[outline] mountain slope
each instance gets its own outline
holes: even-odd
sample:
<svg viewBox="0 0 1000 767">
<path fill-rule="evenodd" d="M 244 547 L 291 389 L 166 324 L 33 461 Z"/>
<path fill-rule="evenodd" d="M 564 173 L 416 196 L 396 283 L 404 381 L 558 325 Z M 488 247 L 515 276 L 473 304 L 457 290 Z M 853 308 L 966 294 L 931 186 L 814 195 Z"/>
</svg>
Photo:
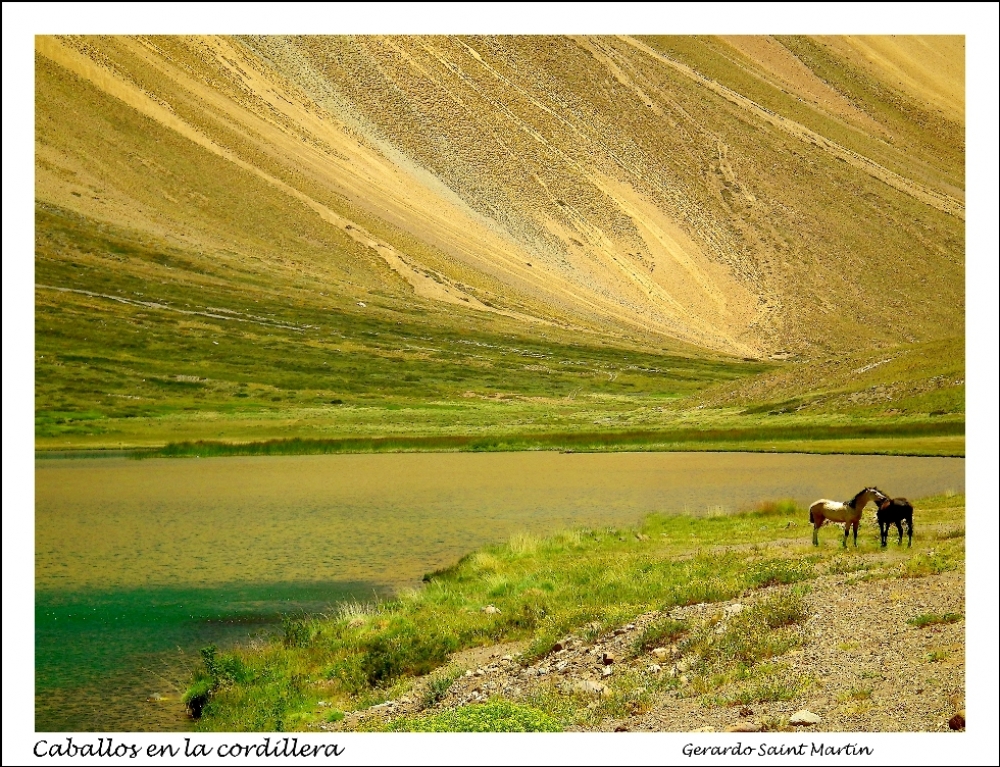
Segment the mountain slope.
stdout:
<svg viewBox="0 0 1000 767">
<path fill-rule="evenodd" d="M 872 45 L 811 41 L 594 38 L 359 38 L 39 38 L 38 198 L 101 219 L 177 236 L 187 225 L 189 240 L 215 257 L 230 241 L 219 229 L 234 216 L 220 212 L 210 226 L 191 226 L 189 205 L 139 195 L 136 186 L 164 183 L 161 153 L 127 146 L 142 126 L 122 124 L 83 139 L 45 113 L 47 95 L 63 80 L 57 114 L 85 123 L 108 97 L 135 110 L 130 122 L 153 123 L 174 137 L 170 155 L 191 158 L 188 176 L 170 172 L 182 188 L 201 182 L 222 159 L 241 180 L 231 185 L 233 195 L 283 197 L 283 207 L 310 210 L 295 223 L 268 220 L 269 238 L 310 225 L 344 241 L 348 261 L 364 261 L 376 253 L 422 298 L 611 331 L 666 335 L 712 349 L 747 354 L 818 345 L 834 348 L 860 332 L 878 342 L 924 340 L 961 317 L 962 148 L 938 140 L 940 131 L 961 140 L 962 109 L 930 87 L 925 102 L 913 96 L 913 76 L 898 91 L 852 60 Z M 131 179 L 103 177 L 104 195 L 97 205 L 66 179 L 102 140 L 132 159 Z M 908 134 L 864 98 L 874 90 L 908 106 Z M 873 323 L 861 305 L 883 293 L 897 316 Z M 933 279 L 946 307 L 908 308 Z M 806 66 L 811 57 L 842 74 L 841 82 L 825 83 Z M 94 177 L 77 177 L 78 186 L 93 188 Z"/>
<path fill-rule="evenodd" d="M 700 358 L 724 381 L 761 371 L 740 359 L 811 360 L 917 345 L 953 349 L 964 334 L 964 42 L 961 38 L 567 37 L 61 37 L 36 38 L 36 279 L 39 410 L 107 413 L 110 394 L 163 401 L 140 385 L 176 375 L 211 379 L 219 394 L 241 383 L 337 398 L 338 391 L 383 391 L 347 377 L 333 387 L 320 375 L 332 358 L 326 341 L 309 341 L 317 356 L 312 377 L 284 386 L 274 375 L 273 360 L 301 358 L 301 334 L 355 338 L 376 368 L 395 354 L 414 381 L 429 374 L 401 350 L 472 333 L 484 349 L 533 340 L 556 346 L 531 352 L 586 360 L 591 381 L 604 380 L 605 349 L 621 349 L 623 370 L 679 369 Z M 456 363 L 447 398 L 482 389 L 471 366 Z M 235 345 L 231 366 L 202 371 L 223 334 Z M 228 331 L 252 326 L 283 335 L 268 354 L 257 357 L 262 339 Z M 641 383 L 643 391 L 690 392 L 675 379 Z M 521 373 L 489 387 L 535 392 Z M 692 379 L 707 384 L 711 377 L 700 367 Z"/>
</svg>

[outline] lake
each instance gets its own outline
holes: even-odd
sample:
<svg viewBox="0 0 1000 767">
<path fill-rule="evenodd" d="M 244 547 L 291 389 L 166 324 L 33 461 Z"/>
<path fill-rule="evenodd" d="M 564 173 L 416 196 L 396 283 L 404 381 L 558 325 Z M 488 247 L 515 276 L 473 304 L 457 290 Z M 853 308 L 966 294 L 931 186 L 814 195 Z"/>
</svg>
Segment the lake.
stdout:
<svg viewBox="0 0 1000 767">
<path fill-rule="evenodd" d="M 725 453 L 630 453 L 574 454 L 523 452 L 344 455 L 131 460 L 124 458 L 36 459 L 35 552 L 36 728 L 40 731 L 184 730 L 192 727 L 179 700 L 204 645 L 226 646 L 275 631 L 282 615 L 329 610 L 342 600 L 368 600 L 419 584 L 422 574 L 449 565 L 472 549 L 522 531 L 545 534 L 569 527 L 633 525 L 649 512 L 710 513 L 741 510 L 763 500 L 791 498 L 805 505 L 819 497 L 846 500 L 867 484 L 910 499 L 950 491 L 965 493 L 963 458 Z"/>
</svg>

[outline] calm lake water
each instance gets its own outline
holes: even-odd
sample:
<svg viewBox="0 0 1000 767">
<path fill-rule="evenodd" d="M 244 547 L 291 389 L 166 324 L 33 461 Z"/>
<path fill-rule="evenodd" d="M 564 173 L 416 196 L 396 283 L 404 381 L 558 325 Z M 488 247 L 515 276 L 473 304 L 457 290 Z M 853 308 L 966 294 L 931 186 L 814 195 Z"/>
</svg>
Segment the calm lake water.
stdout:
<svg viewBox="0 0 1000 767">
<path fill-rule="evenodd" d="M 417 583 L 424 573 L 449 565 L 473 548 L 524 531 L 546 534 L 567 527 L 633 524 L 650 512 L 702 513 L 746 508 L 761 500 L 792 498 L 805 505 L 819 497 L 847 499 L 865 485 L 876 484 L 887 493 L 915 498 L 951 490 L 964 494 L 964 458 L 714 453 L 565 454 L 540 452 L 480 454 L 402 454 L 134 460 L 122 459 L 36 460 L 36 728 L 40 731 L 182 730 L 191 727 L 178 700 L 204 645 L 225 646 L 273 631 L 282 614 L 324 611 L 344 599 L 368 600 Z"/>
</svg>

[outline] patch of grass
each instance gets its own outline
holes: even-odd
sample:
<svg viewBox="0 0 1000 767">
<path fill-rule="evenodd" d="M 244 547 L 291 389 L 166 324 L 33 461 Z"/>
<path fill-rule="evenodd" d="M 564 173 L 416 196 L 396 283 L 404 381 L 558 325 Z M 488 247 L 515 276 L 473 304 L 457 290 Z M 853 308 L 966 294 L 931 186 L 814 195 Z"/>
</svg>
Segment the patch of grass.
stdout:
<svg viewBox="0 0 1000 767">
<path fill-rule="evenodd" d="M 425 707 L 433 706 L 442 700 L 456 680 L 461 676 L 461 671 L 457 669 L 451 672 L 434 676 L 429 682 L 423 696 L 422 702 Z"/>
<path fill-rule="evenodd" d="M 925 658 L 927 662 L 934 663 L 946 660 L 951 656 L 951 652 L 946 649 L 936 649 L 926 654 Z"/>
<path fill-rule="evenodd" d="M 907 623 L 918 628 L 922 628 L 933 625 L 948 624 L 954 623 L 962 620 L 964 616 L 960 614 L 954 613 L 937 614 L 931 613 L 923 613 L 906 620 Z"/>
<path fill-rule="evenodd" d="M 814 570 L 810 562 L 785 558 L 778 558 L 754 562 L 750 567 L 749 577 L 752 583 L 758 588 L 795 583 L 814 577 Z"/>
<path fill-rule="evenodd" d="M 814 682 L 807 676 L 784 673 L 768 673 L 754 676 L 750 679 L 741 683 L 735 691 L 719 696 L 708 696 L 702 700 L 704 705 L 711 706 L 717 705 L 730 707 L 758 703 L 791 700 L 797 697 L 810 688 Z"/>
<path fill-rule="evenodd" d="M 666 618 L 648 625 L 635 641 L 633 648 L 635 655 L 672 643 L 685 634 L 689 629 L 688 621 Z"/>
<path fill-rule="evenodd" d="M 482 704 L 466 706 L 422 717 L 409 717 L 397 719 L 388 725 L 386 729 L 392 732 L 559 732 L 564 729 L 557 721 L 543 711 L 500 698 L 494 698 Z"/>
<path fill-rule="evenodd" d="M 802 643 L 803 639 L 798 627 L 809 615 L 808 606 L 799 594 L 788 592 L 769 596 L 733 615 L 717 615 L 695 630 L 679 646 L 686 660 L 681 662 L 696 675 L 691 683 L 692 692 L 702 696 L 702 705 L 742 705 L 758 702 L 790 699 L 813 683 L 808 677 L 792 675 L 782 666 L 771 661 Z"/>
<path fill-rule="evenodd" d="M 837 693 L 836 698 L 837 702 L 841 704 L 851 702 L 866 701 L 872 698 L 873 692 L 872 688 L 853 688 Z"/>
</svg>

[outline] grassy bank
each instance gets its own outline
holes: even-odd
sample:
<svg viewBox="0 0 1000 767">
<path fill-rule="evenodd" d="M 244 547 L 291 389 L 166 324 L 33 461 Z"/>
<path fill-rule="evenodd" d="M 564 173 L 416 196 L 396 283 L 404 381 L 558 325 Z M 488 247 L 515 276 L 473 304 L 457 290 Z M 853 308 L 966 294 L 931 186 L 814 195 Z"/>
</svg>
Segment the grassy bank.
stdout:
<svg viewBox="0 0 1000 767">
<path fill-rule="evenodd" d="M 585 697 L 552 690 L 533 704 L 492 695 L 488 707 L 468 715 L 433 711 L 458 671 L 439 672 L 457 650 L 520 641 L 519 663 L 529 663 L 550 654 L 568 636 L 593 637 L 656 611 L 741 598 L 752 605 L 725 626 L 667 619 L 649 624 L 629 651 L 636 654 L 673 642 L 691 669 L 684 678 L 687 694 L 699 696 L 707 707 L 791 697 L 813 681 L 790 673 L 780 658 L 803 642 L 803 625 L 808 613 L 802 598 L 818 576 L 835 573 L 866 580 L 912 578 L 956 569 L 964 563 L 964 496 L 948 496 L 918 501 L 918 531 L 913 549 L 879 551 L 876 532 L 866 526 L 859 549 L 841 550 L 837 529 L 823 530 L 819 549 L 811 546 L 807 511 L 788 502 L 770 504 L 739 514 L 703 517 L 651 515 L 639 529 L 590 529 L 569 531 L 541 539 L 523 536 L 473 552 L 448 569 L 426 575 L 424 585 L 381 604 L 344 604 L 336 615 L 287 619 L 282 637 L 233 653 L 204 650 L 204 664 L 186 695 L 191 708 L 201 714 L 200 727 L 211 730 L 302 730 L 342 720 L 345 714 L 415 690 L 415 678 L 434 673 L 421 687 L 422 711 L 414 718 L 388 722 L 389 729 L 555 729 L 582 725 L 618 706 L 632 706 L 683 681 L 667 675 L 643 681 L 625 673 L 611 679 L 607 698 L 596 710 Z"/>
<path fill-rule="evenodd" d="M 239 443 L 208 441 L 173 443 L 159 449 L 135 453 L 136 457 L 159 457 L 249 455 L 286 455 L 422 451 L 474 451 L 569 450 L 578 451 L 643 450 L 824 452 L 882 454 L 964 455 L 964 423 L 955 421 L 875 424 L 816 426 L 804 425 L 797 426 L 718 429 L 677 429 L 666 431 L 621 431 L 544 434 L 512 434 L 492 436 L 403 436 L 331 439 L 292 439 Z"/>
</svg>

